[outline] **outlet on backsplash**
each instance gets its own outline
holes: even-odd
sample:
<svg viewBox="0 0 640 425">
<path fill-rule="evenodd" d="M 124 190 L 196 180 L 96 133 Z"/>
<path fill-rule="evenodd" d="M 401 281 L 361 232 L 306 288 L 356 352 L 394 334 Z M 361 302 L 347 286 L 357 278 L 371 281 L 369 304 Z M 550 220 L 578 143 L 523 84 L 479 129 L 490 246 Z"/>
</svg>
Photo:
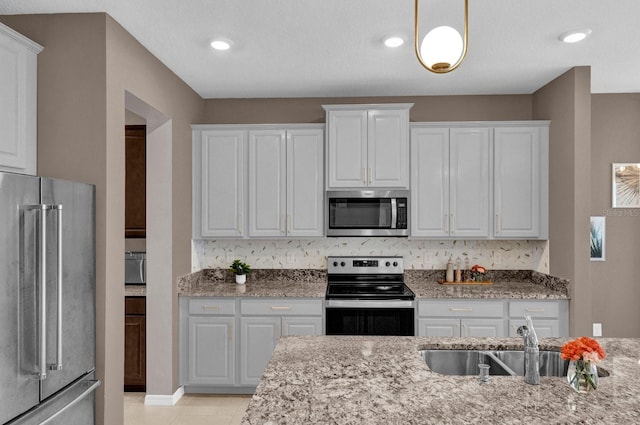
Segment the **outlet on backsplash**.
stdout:
<svg viewBox="0 0 640 425">
<path fill-rule="evenodd" d="M 286 254 L 287 259 L 287 263 L 292 264 L 294 264 L 296 260 L 296 257 L 294 252 L 288 251 Z"/>
<path fill-rule="evenodd" d="M 503 264 L 503 260 L 502 255 L 500 252 L 494 252 L 493 257 L 493 265 L 496 266 L 500 266 Z"/>
</svg>

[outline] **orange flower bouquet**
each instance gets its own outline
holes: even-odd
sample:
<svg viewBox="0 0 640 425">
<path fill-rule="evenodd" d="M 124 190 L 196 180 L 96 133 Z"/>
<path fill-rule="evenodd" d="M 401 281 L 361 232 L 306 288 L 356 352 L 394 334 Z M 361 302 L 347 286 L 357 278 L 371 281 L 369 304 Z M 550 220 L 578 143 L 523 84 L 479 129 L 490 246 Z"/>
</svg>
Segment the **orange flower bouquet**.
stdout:
<svg viewBox="0 0 640 425">
<path fill-rule="evenodd" d="M 570 368 L 567 377 L 570 385 L 578 392 L 584 392 L 597 388 L 597 372 L 596 363 L 606 357 L 605 351 L 596 340 L 588 337 L 580 337 L 564 344 L 561 350 L 561 358 L 567 360 L 571 361 Z"/>
</svg>

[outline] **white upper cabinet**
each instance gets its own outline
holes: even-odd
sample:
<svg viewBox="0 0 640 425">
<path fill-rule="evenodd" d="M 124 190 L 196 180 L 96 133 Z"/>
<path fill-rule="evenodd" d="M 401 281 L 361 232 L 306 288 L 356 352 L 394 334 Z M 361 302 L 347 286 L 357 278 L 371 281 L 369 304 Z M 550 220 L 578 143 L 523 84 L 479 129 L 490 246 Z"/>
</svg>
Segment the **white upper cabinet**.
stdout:
<svg viewBox="0 0 640 425">
<path fill-rule="evenodd" d="M 336 110 L 327 112 L 328 156 L 328 189 L 334 188 L 365 187 L 367 182 L 367 135 L 368 131 L 367 120 L 367 111 Z"/>
<path fill-rule="evenodd" d="M 490 128 L 452 128 L 424 126 L 417 125 L 412 128 L 411 139 L 411 197 L 412 214 L 411 221 L 411 236 L 416 237 L 445 238 L 487 238 L 489 233 L 490 185 Z"/>
<path fill-rule="evenodd" d="M 548 232 L 548 121 L 530 121 L 522 122 L 413 123 L 411 129 L 411 236 L 438 239 L 456 238 L 469 239 L 547 239 Z"/>
<path fill-rule="evenodd" d="M 433 128 L 413 127 L 411 133 L 411 237 L 429 237 L 436 238 L 449 236 L 448 216 L 449 212 L 449 128 Z"/>
<path fill-rule="evenodd" d="M 316 127 L 309 128 L 256 130 L 249 130 L 249 237 L 323 237 L 323 213 L 324 207 L 323 174 L 323 129 Z"/>
<path fill-rule="evenodd" d="M 287 235 L 294 237 L 322 237 L 324 232 L 324 131 L 320 128 L 311 128 L 309 129 L 301 129 L 287 130 Z"/>
<path fill-rule="evenodd" d="M 495 129 L 494 154 L 494 238 L 515 238 L 548 239 L 548 125 L 538 126 L 503 127 Z"/>
<path fill-rule="evenodd" d="M 211 238 L 280 237 L 323 237 L 324 230 L 324 124 L 291 124 L 286 126 L 264 125 L 193 125 L 193 235 L 194 239 Z"/>
<path fill-rule="evenodd" d="M 256 130 L 249 132 L 249 231 L 250 237 L 269 236 L 286 236 L 286 134 L 284 130 Z"/>
<path fill-rule="evenodd" d="M 0 22 L 0 171 L 6 171 L 33 175 L 37 174 L 36 166 L 37 148 L 37 55 L 43 48 Z"/>
<path fill-rule="evenodd" d="M 452 128 L 450 132 L 450 202 L 449 221 L 450 235 L 454 237 L 477 238 L 485 238 L 489 236 L 490 186 L 490 138 L 491 128 Z"/>
<path fill-rule="evenodd" d="M 327 126 L 327 189 L 360 188 L 366 187 L 377 188 L 409 188 L 409 173 L 408 169 L 409 157 L 409 110 L 413 104 L 382 104 L 380 105 L 322 105 L 327 112 L 326 120 Z"/>
<path fill-rule="evenodd" d="M 241 130 L 216 130 L 198 129 L 194 126 L 193 137 L 193 237 L 197 239 L 211 237 L 243 237 L 245 233 L 245 170 L 246 132 Z"/>
</svg>

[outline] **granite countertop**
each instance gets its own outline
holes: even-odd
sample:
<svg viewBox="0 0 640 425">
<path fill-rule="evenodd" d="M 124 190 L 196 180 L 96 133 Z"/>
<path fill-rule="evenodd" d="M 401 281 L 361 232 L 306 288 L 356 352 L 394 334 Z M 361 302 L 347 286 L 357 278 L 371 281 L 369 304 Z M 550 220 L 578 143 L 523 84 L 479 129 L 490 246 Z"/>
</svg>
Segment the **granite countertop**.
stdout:
<svg viewBox="0 0 640 425">
<path fill-rule="evenodd" d="M 146 296 L 146 285 L 125 285 L 125 296 Z"/>
<path fill-rule="evenodd" d="M 180 277 L 178 281 L 178 292 L 180 296 L 201 297 L 282 297 L 325 298 L 327 275 L 326 270 L 304 269 L 256 269 L 249 276 L 245 285 L 235 285 L 233 273 L 224 269 L 205 269 Z M 436 282 L 445 273 L 440 270 L 406 270 L 405 275 L 405 283 L 416 293 L 416 299 L 427 298 L 459 298 L 480 299 L 484 298 L 505 299 L 567 299 L 569 281 L 533 271 L 489 271 L 487 278 L 493 281 L 493 285 L 441 285 Z"/>
<path fill-rule="evenodd" d="M 255 270 L 247 276 L 247 283 L 240 285 L 236 284 L 234 275 L 226 269 L 205 269 L 181 277 L 178 281 L 178 292 L 180 296 L 203 297 L 268 297 L 325 298 L 327 280 L 326 271 L 307 269 L 298 270 L 266 269 Z"/>
<path fill-rule="evenodd" d="M 640 339 L 598 339 L 608 355 L 600 364 L 611 376 L 599 378 L 598 389 L 587 394 L 577 394 L 569 387 L 565 378 L 540 377 L 540 385 L 527 385 L 522 377 L 491 376 L 489 384 L 480 385 L 476 376 L 446 376 L 431 371 L 417 352 L 423 348 L 458 349 L 470 348 L 487 349 L 522 349 L 522 340 L 518 338 L 461 338 L 319 336 L 315 337 L 285 337 L 280 339 L 242 421 L 242 425 L 331 424 L 485 424 L 490 423 L 513 424 L 623 424 L 640 423 L 640 400 L 637 395 L 640 388 Z M 559 350 L 565 339 L 540 338 L 540 349 Z"/>
</svg>

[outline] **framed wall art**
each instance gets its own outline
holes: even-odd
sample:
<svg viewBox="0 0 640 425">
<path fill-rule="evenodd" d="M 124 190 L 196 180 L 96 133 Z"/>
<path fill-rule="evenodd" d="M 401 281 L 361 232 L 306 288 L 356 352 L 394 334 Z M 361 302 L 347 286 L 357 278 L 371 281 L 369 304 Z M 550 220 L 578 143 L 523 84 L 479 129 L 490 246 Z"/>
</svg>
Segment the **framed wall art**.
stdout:
<svg viewBox="0 0 640 425">
<path fill-rule="evenodd" d="M 612 208 L 640 208 L 640 164 L 636 163 L 612 163 Z"/>
<path fill-rule="evenodd" d="M 592 216 L 590 220 L 590 239 L 591 261 L 605 261 L 605 216 Z"/>
</svg>

